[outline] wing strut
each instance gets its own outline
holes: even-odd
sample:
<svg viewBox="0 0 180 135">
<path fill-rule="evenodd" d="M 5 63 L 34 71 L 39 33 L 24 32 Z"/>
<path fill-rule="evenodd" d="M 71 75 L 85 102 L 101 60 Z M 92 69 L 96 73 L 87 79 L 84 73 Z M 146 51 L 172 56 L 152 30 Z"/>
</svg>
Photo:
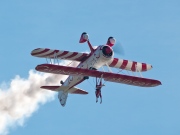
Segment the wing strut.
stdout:
<svg viewBox="0 0 180 135">
<path fill-rule="evenodd" d="M 137 63 L 135 66 L 136 68 L 136 72 L 139 72 L 140 76 L 143 77 L 140 71 L 137 67 Z"/>
<path fill-rule="evenodd" d="M 108 65 L 107 66 L 107 62 L 106 65 L 108 68 L 109 72 L 113 73 L 112 72 L 112 71 Z"/>
<path fill-rule="evenodd" d="M 52 58 L 47 56 L 46 58 L 46 62 L 50 64 L 55 64 L 57 61 L 58 66 L 59 64 L 59 63 L 56 51 L 53 53 L 53 57 Z M 48 60 L 49 58 L 49 62 Z M 55 60 L 52 60 L 53 59 Z"/>
</svg>

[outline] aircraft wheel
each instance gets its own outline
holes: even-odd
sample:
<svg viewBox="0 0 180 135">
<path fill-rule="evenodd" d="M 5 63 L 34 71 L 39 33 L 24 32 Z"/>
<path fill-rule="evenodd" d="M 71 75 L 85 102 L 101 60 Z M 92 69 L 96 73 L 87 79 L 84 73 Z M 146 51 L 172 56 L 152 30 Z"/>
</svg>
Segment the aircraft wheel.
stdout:
<svg viewBox="0 0 180 135">
<path fill-rule="evenodd" d="M 61 79 L 60 84 L 64 84 L 64 83 Z"/>
<path fill-rule="evenodd" d="M 84 76 L 85 81 L 87 79 L 89 79 L 89 76 Z"/>
</svg>

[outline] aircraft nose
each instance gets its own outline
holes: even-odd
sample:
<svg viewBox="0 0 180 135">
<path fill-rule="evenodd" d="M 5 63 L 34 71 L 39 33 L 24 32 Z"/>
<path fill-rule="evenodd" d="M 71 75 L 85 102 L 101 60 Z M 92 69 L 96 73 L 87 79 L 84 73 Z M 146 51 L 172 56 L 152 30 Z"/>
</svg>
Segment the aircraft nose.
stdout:
<svg viewBox="0 0 180 135">
<path fill-rule="evenodd" d="M 108 55 L 109 54 L 112 52 L 111 47 L 110 49 L 109 47 L 105 49 L 105 51 Z"/>
<path fill-rule="evenodd" d="M 105 45 L 102 49 L 103 54 L 107 57 L 108 57 L 112 56 L 113 52 L 111 48 L 112 47 L 106 46 Z"/>
</svg>

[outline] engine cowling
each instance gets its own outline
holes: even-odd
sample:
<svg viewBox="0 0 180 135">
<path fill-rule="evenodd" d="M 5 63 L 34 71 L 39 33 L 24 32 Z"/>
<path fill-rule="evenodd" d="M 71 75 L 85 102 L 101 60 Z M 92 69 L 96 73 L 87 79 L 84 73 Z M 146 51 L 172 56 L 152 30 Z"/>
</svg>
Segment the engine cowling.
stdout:
<svg viewBox="0 0 180 135">
<path fill-rule="evenodd" d="M 113 55 L 113 51 L 111 47 L 109 46 L 103 46 L 102 48 L 102 52 L 105 57 L 111 57 Z"/>
<path fill-rule="evenodd" d="M 112 48 L 110 46 L 106 45 L 100 45 L 102 46 L 98 46 L 93 53 L 91 53 L 88 59 L 82 63 L 81 62 L 82 66 L 83 67 L 90 69 L 97 69 L 108 63 L 108 62 L 112 60 L 114 54 Z"/>
<path fill-rule="evenodd" d="M 114 54 L 113 51 L 113 50 L 110 46 L 106 45 L 102 45 L 98 47 L 95 53 L 97 55 L 93 55 L 96 56 L 94 59 L 98 58 L 97 59 L 93 67 L 97 69 L 104 65 L 110 61 L 112 60 L 110 59 L 112 59 Z"/>
<path fill-rule="evenodd" d="M 79 42 L 79 43 L 83 43 L 87 41 L 89 39 L 89 35 L 85 32 L 84 31 L 81 35 Z"/>
</svg>

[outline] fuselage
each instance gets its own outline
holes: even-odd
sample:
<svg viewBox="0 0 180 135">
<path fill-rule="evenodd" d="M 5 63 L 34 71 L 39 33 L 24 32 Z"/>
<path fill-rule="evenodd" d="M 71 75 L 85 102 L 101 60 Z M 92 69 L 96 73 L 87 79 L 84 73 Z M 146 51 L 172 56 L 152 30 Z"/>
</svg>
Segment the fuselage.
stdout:
<svg viewBox="0 0 180 135">
<path fill-rule="evenodd" d="M 112 48 L 106 45 L 100 45 L 102 46 L 98 46 L 94 51 L 89 54 L 88 58 L 87 58 L 83 61 L 77 66 L 78 68 L 87 69 L 95 70 L 98 69 L 107 63 L 111 60 L 113 59 L 113 53 L 114 55 Z M 71 88 L 84 81 L 84 76 L 74 76 L 70 75 L 65 81 L 63 85 L 64 86 L 68 86 L 66 91 L 70 90 Z"/>
</svg>

